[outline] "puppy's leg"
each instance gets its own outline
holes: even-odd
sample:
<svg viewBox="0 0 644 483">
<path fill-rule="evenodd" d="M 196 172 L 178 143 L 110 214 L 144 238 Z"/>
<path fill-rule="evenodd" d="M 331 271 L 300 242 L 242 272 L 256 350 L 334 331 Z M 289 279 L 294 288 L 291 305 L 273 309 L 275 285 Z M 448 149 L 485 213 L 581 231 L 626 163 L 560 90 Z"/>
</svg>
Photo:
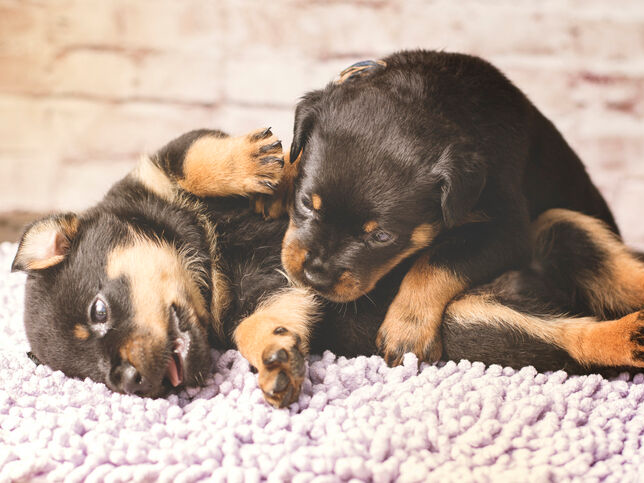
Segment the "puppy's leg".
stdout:
<svg viewBox="0 0 644 483">
<path fill-rule="evenodd" d="M 400 364 L 404 352 L 414 352 L 421 361 L 434 362 L 440 358 L 442 350 L 439 334 L 440 326 L 445 308 L 450 301 L 470 286 L 490 279 L 518 263 L 528 263 L 528 227 L 519 220 L 512 224 L 505 222 L 489 222 L 473 223 L 454 228 L 434 240 L 429 250 L 417 260 L 404 278 L 397 294 L 389 308 L 377 337 L 377 345 L 389 365 Z"/>
<path fill-rule="evenodd" d="M 222 197 L 239 195 L 243 196 L 260 193 L 272 194 L 281 179 L 284 163 L 281 144 L 268 128 L 238 137 L 230 137 L 219 131 L 203 129 L 189 132 L 170 142 L 153 156 L 144 159 L 139 167 L 132 174 L 133 178 L 141 182 L 149 189 L 165 198 L 172 197 L 176 189 L 180 188 L 200 197 Z"/>
<path fill-rule="evenodd" d="M 453 302 L 447 307 L 443 328 L 445 355 L 451 359 L 464 358 L 517 367 L 532 365 L 541 370 L 569 369 L 576 370 L 591 367 L 619 367 L 623 366 L 644 367 L 644 311 L 636 312 L 615 320 L 601 321 L 593 317 L 564 317 L 528 314 L 502 304 L 495 300 L 492 294 L 470 294 Z"/>
<path fill-rule="evenodd" d="M 433 266 L 429 262 L 429 254 L 424 254 L 414 264 L 403 280 L 397 295 L 390 306 L 385 319 L 379 330 L 376 343 L 389 365 L 401 364 L 403 353 L 414 352 L 421 361 L 437 361 L 443 352 L 440 337 L 440 326 L 445 308 L 450 301 L 466 288 L 466 283 L 450 270 Z"/>
<path fill-rule="evenodd" d="M 279 408 L 287 406 L 298 399 L 305 372 L 305 359 L 308 355 L 309 341 L 312 326 L 316 319 L 318 309 L 314 296 L 304 289 L 290 288 L 274 295 L 259 306 L 253 314 L 241 321 L 234 331 L 233 338 L 239 351 L 258 371 L 258 380 L 266 400 L 272 405 Z"/>
<path fill-rule="evenodd" d="M 570 294 L 570 306 L 580 307 L 586 312 L 595 315 L 601 319 L 620 317 L 644 307 L 644 263 L 632 254 L 623 243 L 604 222 L 584 214 L 562 209 L 553 209 L 542 214 L 533 224 L 533 244 L 534 250 L 533 265 L 539 272 L 542 277 L 558 287 L 560 291 Z"/>
</svg>

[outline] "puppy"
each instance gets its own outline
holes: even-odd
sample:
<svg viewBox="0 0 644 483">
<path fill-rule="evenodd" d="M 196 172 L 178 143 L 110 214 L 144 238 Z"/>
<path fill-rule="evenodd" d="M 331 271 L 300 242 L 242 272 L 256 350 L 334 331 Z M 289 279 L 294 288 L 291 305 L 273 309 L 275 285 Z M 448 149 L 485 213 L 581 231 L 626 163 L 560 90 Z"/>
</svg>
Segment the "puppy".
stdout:
<svg viewBox="0 0 644 483">
<path fill-rule="evenodd" d="M 349 304 L 329 303 L 289 283 L 281 271 L 280 250 L 289 220 L 285 217 L 262 219 L 244 197 L 259 194 L 266 197 L 258 207 L 277 216 L 289 202 L 297 163 L 284 165 L 280 145 L 269 129 L 231 138 L 218 131 L 200 130 L 182 135 L 151 156 L 143 158 L 135 170 L 113 186 L 101 202 L 82 213 L 52 214 L 25 229 L 12 268 L 26 271 L 25 328 L 34 358 L 72 377 L 90 378 L 120 392 L 155 397 L 175 388 L 201 384 L 210 371 L 210 347 L 238 349 L 258 371 L 258 381 L 268 403 L 281 408 L 298 399 L 309 351 L 332 350 L 341 355 L 374 354 L 377 330 L 413 260 L 409 258 L 395 267 L 366 295 Z M 492 283 L 466 293 L 448 307 L 443 326 L 445 356 L 518 366 L 531 364 L 543 369 L 564 368 L 581 371 L 604 366 L 644 366 L 644 323 L 638 309 L 644 306 L 644 265 L 635 259 L 603 223 L 580 213 L 549 210 L 534 224 L 534 268 L 504 274 Z M 561 318 L 563 311 L 580 317 Z"/>
<path fill-rule="evenodd" d="M 87 377 L 104 383 L 115 391 L 155 397 L 174 387 L 200 384 L 209 373 L 211 345 L 228 348 L 234 343 L 259 371 L 259 380 L 270 403 L 280 407 L 296 399 L 305 367 L 301 351 L 307 351 L 308 334 L 301 330 L 302 321 L 311 322 L 317 313 L 317 303 L 306 290 L 288 287 L 285 278 L 275 269 L 279 267 L 279 248 L 285 227 L 285 220 L 263 220 L 251 211 L 244 196 L 273 193 L 285 173 L 281 144 L 268 129 L 239 137 L 229 137 L 218 131 L 200 130 L 182 135 L 150 157 L 145 157 L 134 171 L 112 187 L 100 203 L 81 214 L 56 214 L 38 221 L 25 230 L 12 269 L 27 271 L 24 326 L 35 358 L 73 377 Z"/>
<path fill-rule="evenodd" d="M 376 62 L 361 62 L 344 71 L 334 83 L 305 95 L 296 109 L 291 159 L 300 158 L 300 174 L 296 182 L 295 201 L 282 253 L 283 266 L 294 281 L 311 288 L 326 299 L 338 302 L 353 301 L 370 292 L 391 269 L 410 256 L 416 256 L 386 314 L 378 334 L 378 348 L 390 365 L 399 364 L 404 353 L 413 351 L 422 361 L 434 361 L 442 356 L 440 326 L 447 304 L 469 287 L 484 283 L 508 270 L 527 265 L 530 255 L 530 222 L 550 208 L 567 208 L 603 220 L 614 233 L 618 231 L 610 211 L 585 171 L 583 164 L 555 128 L 522 93 L 492 65 L 473 56 L 429 51 L 399 52 Z"/>
</svg>

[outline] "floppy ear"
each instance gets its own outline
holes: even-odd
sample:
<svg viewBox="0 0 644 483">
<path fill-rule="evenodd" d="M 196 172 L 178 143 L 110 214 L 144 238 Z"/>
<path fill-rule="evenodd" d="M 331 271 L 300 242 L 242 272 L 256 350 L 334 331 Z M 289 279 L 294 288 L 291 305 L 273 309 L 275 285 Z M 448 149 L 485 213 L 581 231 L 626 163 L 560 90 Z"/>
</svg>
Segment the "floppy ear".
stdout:
<svg viewBox="0 0 644 483">
<path fill-rule="evenodd" d="M 19 245 L 17 253 L 12 265 L 12 272 L 23 271 L 42 270 L 53 266 L 63 261 L 69 252 L 71 244 L 78 230 L 78 216 L 70 213 L 49 216 L 33 223 L 26 228 Z"/>
<path fill-rule="evenodd" d="M 442 185 L 441 204 L 443 218 L 446 226 L 450 228 L 464 222 L 466 217 L 476 205 L 485 186 L 487 174 L 487 164 L 481 154 L 463 145 L 450 145 L 444 150 L 439 159 L 432 169 L 432 174 L 437 177 Z"/>
<path fill-rule="evenodd" d="M 319 100 L 322 96 L 322 91 L 319 90 L 310 92 L 304 95 L 296 107 L 295 114 L 294 129 L 293 138 L 290 151 L 290 160 L 292 164 L 304 149 L 315 123 L 316 111 L 316 107 Z"/>
</svg>

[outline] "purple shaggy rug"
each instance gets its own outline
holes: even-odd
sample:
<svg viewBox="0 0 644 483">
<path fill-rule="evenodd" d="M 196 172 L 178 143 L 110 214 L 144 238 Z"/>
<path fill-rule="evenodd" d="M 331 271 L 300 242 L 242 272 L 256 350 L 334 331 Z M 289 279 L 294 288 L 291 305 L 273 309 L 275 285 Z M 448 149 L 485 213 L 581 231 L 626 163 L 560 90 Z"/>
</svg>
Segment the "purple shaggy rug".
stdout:
<svg viewBox="0 0 644 483">
<path fill-rule="evenodd" d="M 0 481 L 218 481 L 261 481 L 327 482 L 338 481 L 585 481 L 644 481 L 644 375 L 606 379 L 598 375 L 572 377 L 563 372 L 538 373 L 531 367 L 519 370 L 466 362 L 419 366 L 414 356 L 406 356 L 404 366 L 389 369 L 379 357 L 338 358 L 329 352 L 312 360 L 300 401 L 288 410 L 274 410 L 265 403 L 247 362 L 235 352 L 217 353 L 207 386 L 156 400 L 113 394 L 103 384 L 70 379 L 43 366 L 37 367 L 24 355 L 28 348 L 22 325 L 24 275 L 8 273 L 16 245 L 4 244 L 0 246 Z"/>
</svg>

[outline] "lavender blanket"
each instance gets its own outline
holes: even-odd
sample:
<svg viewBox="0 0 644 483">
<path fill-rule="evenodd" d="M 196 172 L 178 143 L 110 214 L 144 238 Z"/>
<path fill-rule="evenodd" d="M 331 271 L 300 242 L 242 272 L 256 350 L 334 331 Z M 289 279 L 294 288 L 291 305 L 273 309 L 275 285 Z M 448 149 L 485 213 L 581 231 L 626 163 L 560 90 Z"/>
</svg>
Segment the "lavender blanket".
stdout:
<svg viewBox="0 0 644 483">
<path fill-rule="evenodd" d="M 213 375 L 204 387 L 156 400 L 113 394 L 103 384 L 70 379 L 43 366 L 37 367 L 24 355 L 28 347 L 21 323 L 24 275 L 8 273 L 16 246 L 0 244 L 0 481 L 198 481 L 202 480 L 323 482 L 340 481 L 554 481 L 644 481 L 644 375 L 607 380 L 598 375 L 571 377 L 563 372 L 542 374 L 529 367 L 519 371 L 467 362 L 419 366 L 415 358 L 407 354 L 403 366 L 389 369 L 379 357 L 338 358 L 330 353 L 312 359 L 300 401 L 288 410 L 274 410 L 266 404 L 246 361 L 235 352 L 215 353 Z"/>
</svg>

